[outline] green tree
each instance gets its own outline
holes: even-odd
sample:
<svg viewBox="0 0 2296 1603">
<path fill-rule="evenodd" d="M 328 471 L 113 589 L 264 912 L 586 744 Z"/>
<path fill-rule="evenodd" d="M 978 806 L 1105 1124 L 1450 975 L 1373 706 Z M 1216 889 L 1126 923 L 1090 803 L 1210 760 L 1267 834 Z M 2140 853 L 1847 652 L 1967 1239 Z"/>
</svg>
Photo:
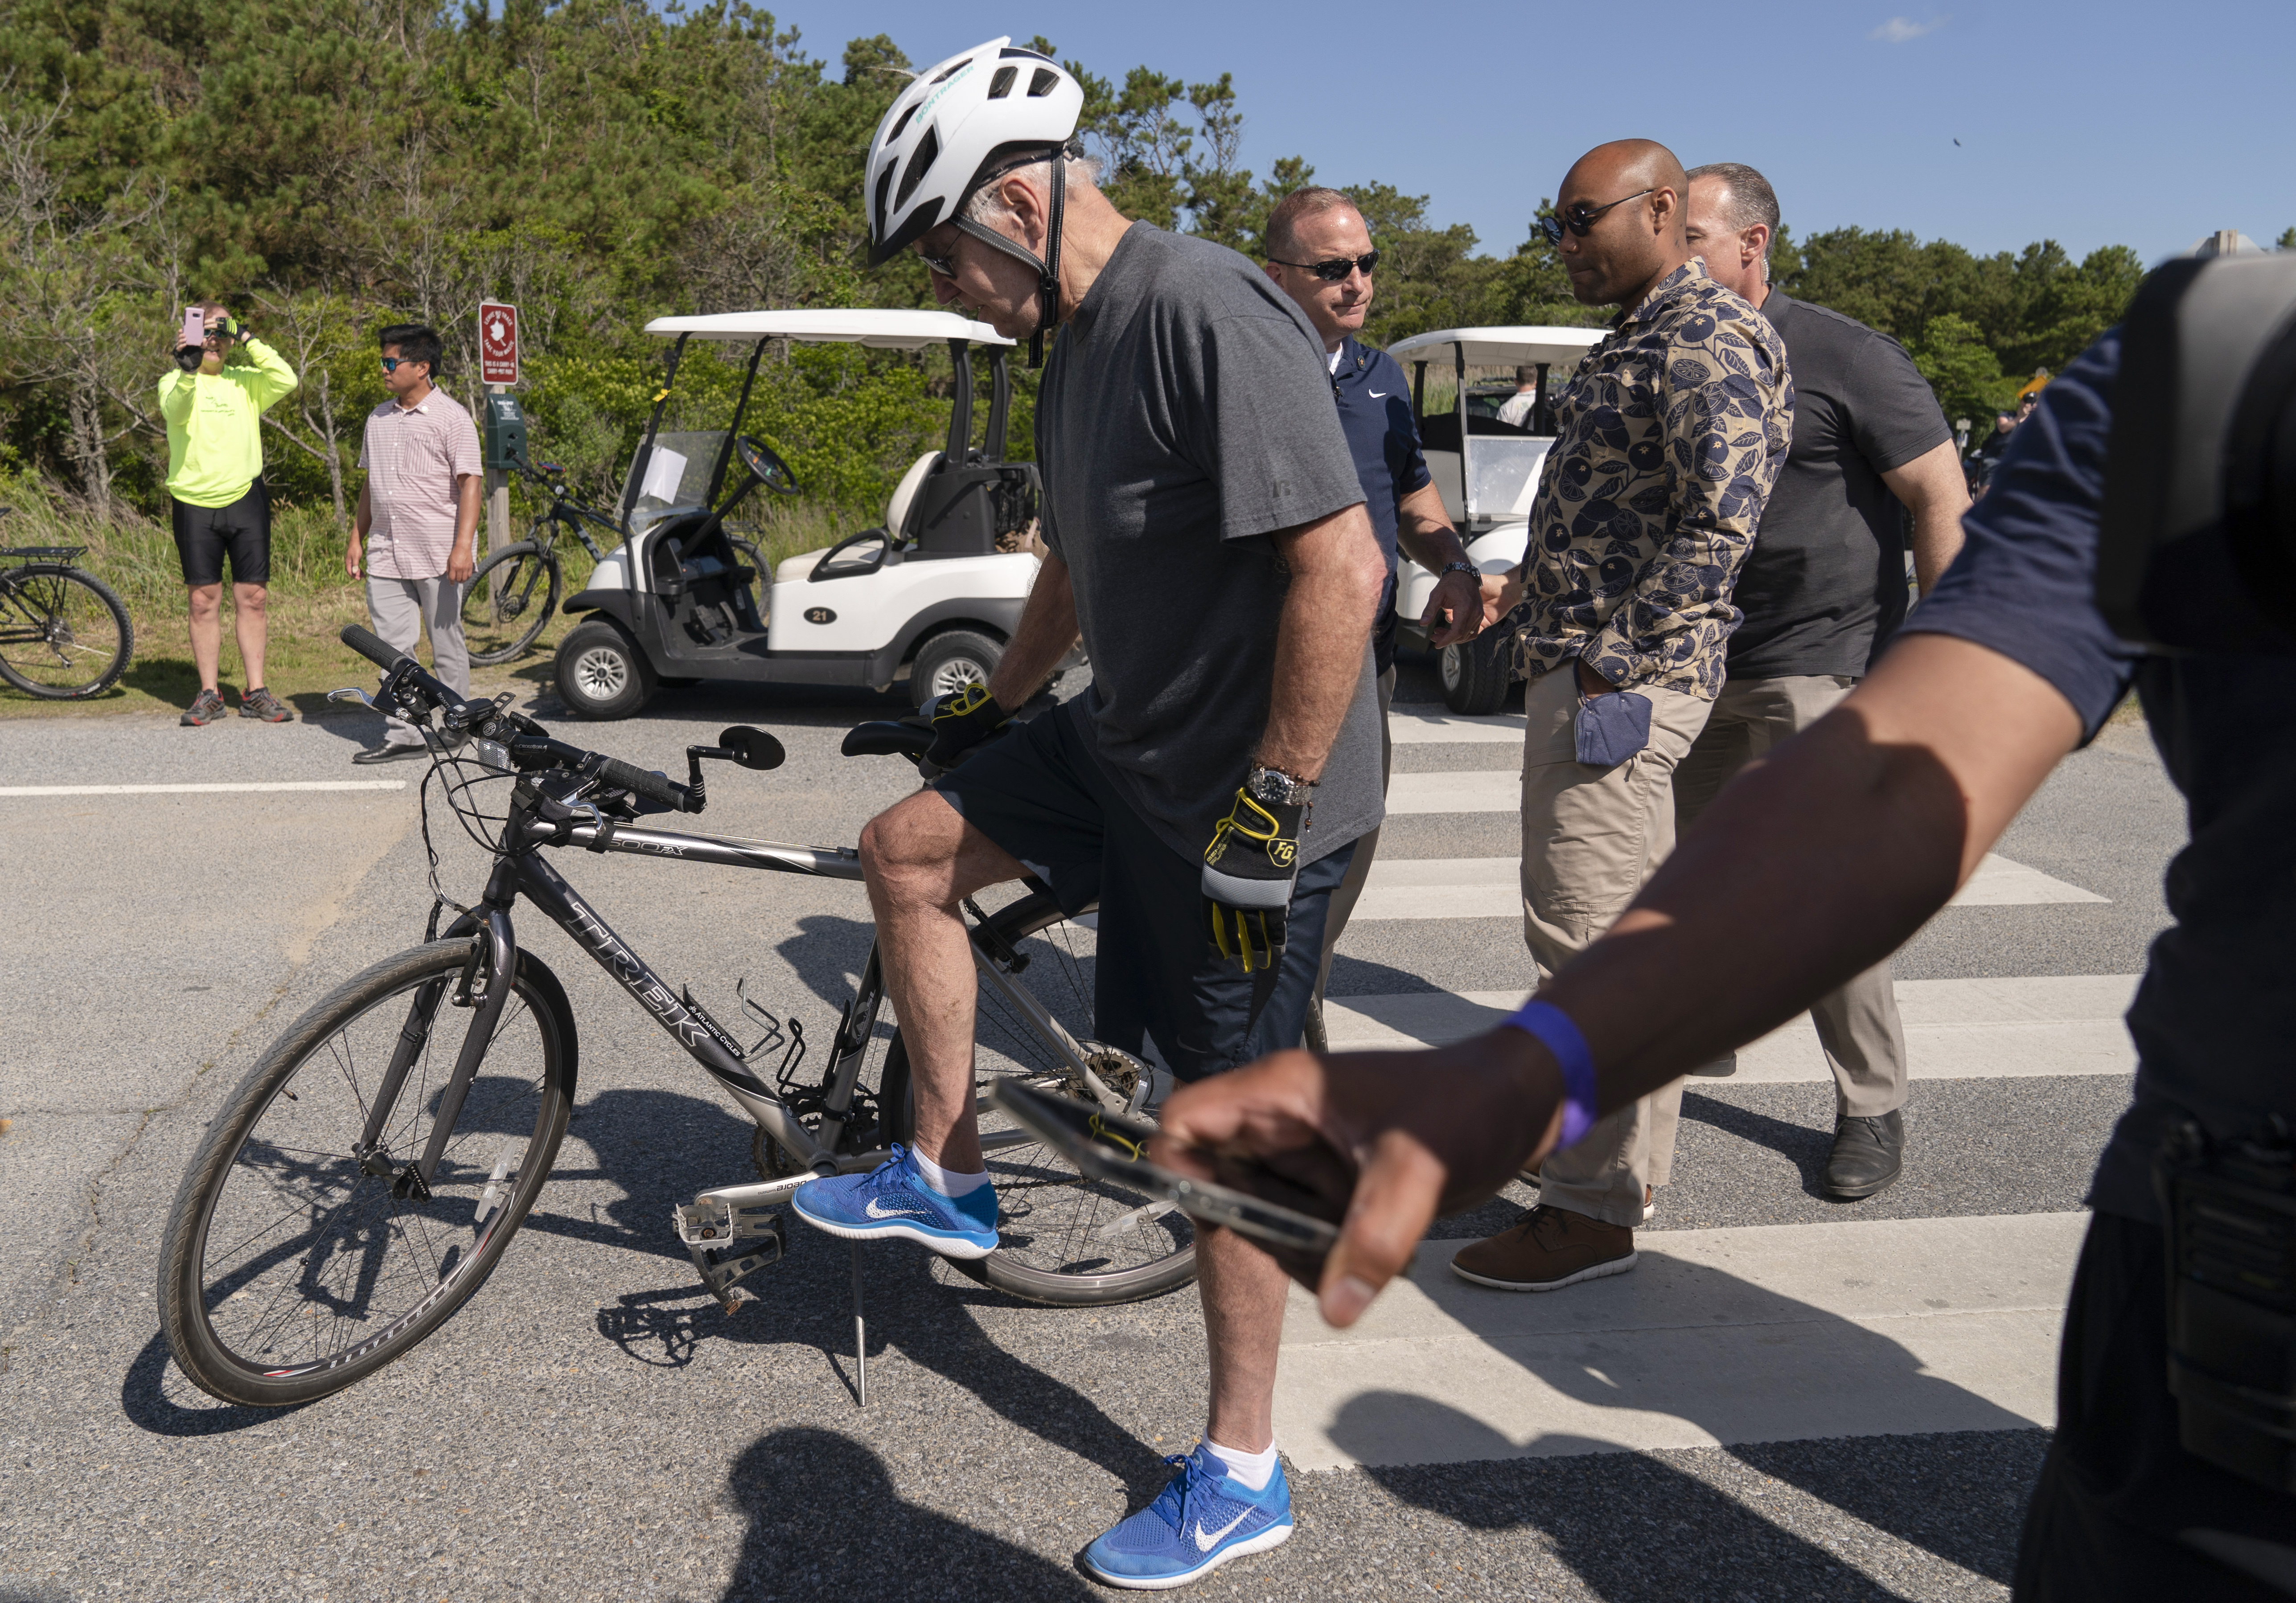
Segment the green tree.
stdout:
<svg viewBox="0 0 2296 1603">
<path fill-rule="evenodd" d="M 1981 438 L 1990 429 L 1990 419 L 2014 398 L 2020 380 L 2003 375 L 1998 359 L 1973 323 L 1954 313 L 1944 313 L 1931 320 L 1922 339 L 1909 348 L 1918 371 L 1930 384 L 1948 418 L 1965 417 L 1972 420 L 1972 437 Z"/>
</svg>

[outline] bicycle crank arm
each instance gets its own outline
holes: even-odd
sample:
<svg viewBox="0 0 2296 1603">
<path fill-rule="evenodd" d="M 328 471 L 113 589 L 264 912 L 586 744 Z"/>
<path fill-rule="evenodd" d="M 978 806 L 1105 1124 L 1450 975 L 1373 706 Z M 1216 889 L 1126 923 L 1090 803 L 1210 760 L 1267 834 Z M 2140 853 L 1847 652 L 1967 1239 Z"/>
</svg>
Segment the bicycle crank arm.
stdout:
<svg viewBox="0 0 2296 1603">
<path fill-rule="evenodd" d="M 480 1064 L 488 1050 L 512 987 L 517 951 L 507 910 L 489 909 L 481 958 L 488 976 L 485 994 L 478 1002 L 453 1074 L 444 1090 L 424 1152 L 409 1174 L 403 1173 L 397 1185 L 426 1196 Z"/>
<path fill-rule="evenodd" d="M 728 1206 L 739 1208 L 781 1202 L 818 1176 L 809 1172 L 767 1182 L 743 1183 L 711 1189 L 696 1196 L 694 1206 Z M 883 1149 L 856 1154 L 840 1155 L 834 1158 L 834 1174 L 844 1174 L 870 1172 L 890 1159 L 891 1154 Z"/>
</svg>

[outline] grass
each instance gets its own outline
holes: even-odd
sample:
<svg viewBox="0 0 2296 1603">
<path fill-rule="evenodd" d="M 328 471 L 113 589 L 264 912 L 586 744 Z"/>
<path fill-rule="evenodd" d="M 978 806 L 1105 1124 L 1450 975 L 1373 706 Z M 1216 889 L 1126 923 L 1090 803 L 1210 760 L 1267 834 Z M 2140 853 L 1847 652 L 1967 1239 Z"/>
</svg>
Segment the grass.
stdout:
<svg viewBox="0 0 2296 1603">
<path fill-rule="evenodd" d="M 131 514 L 105 517 L 70 504 L 32 478 L 0 479 L 0 503 L 16 509 L 0 526 L 0 545 L 77 545 L 87 548 L 76 561 L 117 591 L 129 609 L 137 643 L 129 667 L 114 689 L 88 701 L 43 701 L 0 684 L 0 718 L 181 711 L 196 695 L 200 683 L 190 653 L 186 596 L 173 537 L 163 524 Z M 266 676 L 274 691 L 305 716 L 324 708 L 326 691 L 350 684 L 371 685 L 373 668 L 338 640 L 344 625 L 368 623 L 363 584 L 343 571 L 344 535 L 328 505 L 275 506 L 267 603 Z M 769 567 L 789 556 L 820 548 L 864 525 L 864 519 L 830 509 L 799 503 L 736 530 L 758 544 Z M 552 653 L 572 623 L 556 613 L 526 658 L 479 673 L 547 681 Z M 246 685 L 238 648 L 231 587 L 223 596 L 221 680 L 226 702 L 234 705 Z M 583 588 L 594 564 L 578 543 L 563 539 L 557 547 L 568 596 Z M 535 511 L 513 499 L 512 528 L 521 536 Z"/>
</svg>

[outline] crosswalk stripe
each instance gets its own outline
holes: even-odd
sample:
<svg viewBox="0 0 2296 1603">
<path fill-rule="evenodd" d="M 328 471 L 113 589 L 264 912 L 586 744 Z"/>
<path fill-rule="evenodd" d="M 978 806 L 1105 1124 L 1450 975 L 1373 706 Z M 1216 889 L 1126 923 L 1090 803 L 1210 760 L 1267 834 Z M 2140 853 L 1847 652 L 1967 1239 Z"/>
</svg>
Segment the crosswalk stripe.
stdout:
<svg viewBox="0 0 2296 1603">
<path fill-rule="evenodd" d="M 1392 815 L 1446 813 L 1515 813 L 1520 811 L 1521 778 L 1518 769 L 1481 771 L 1455 771 L 1392 774 L 1387 792 L 1386 811 Z"/>
<path fill-rule="evenodd" d="M 2056 1337 L 2086 1214 L 2054 1214 L 1640 1232 L 1636 1269 L 1549 1295 L 1513 1295 L 1466 1283 L 1447 1268 L 1463 1241 L 1423 1242 L 1411 1279 L 1394 1281 L 1353 1329 L 1332 1331 L 1296 1287 L 1287 1310 L 1275 1406 L 1276 1438 L 1300 1470 L 1700 1447 L 1734 1443 L 2013 1428 L 2053 1424 Z"/>
<path fill-rule="evenodd" d="M 1521 912 L 1518 858 L 1382 858 L 1374 863 L 1351 920 L 1519 918 Z M 1960 907 L 2042 904 L 2104 904 L 2110 899 L 1989 853 L 1950 905 Z M 1396 776 L 1468 779 L 1476 775 Z"/>
<path fill-rule="evenodd" d="M 2136 1055 L 2121 1018 L 2134 995 L 2136 975 L 1897 981 L 1895 989 L 1906 1036 L 1909 1076 L 1921 1080 L 2133 1073 Z M 1347 1050 L 1407 1048 L 1456 1041 L 1495 1026 L 1522 1003 L 1523 993 L 1513 991 L 1363 994 L 1327 998 L 1324 1019 L 1331 1045 Z M 1710 1084 L 1816 1083 L 1833 1077 L 1813 1026 L 1805 1015 L 1738 1051 L 1736 1074 Z"/>
<path fill-rule="evenodd" d="M 1433 712 L 1409 712 L 1398 708 L 1391 711 L 1388 722 L 1389 737 L 1395 745 L 1440 743 L 1502 743 L 1521 746 L 1526 738 L 1522 715 L 1475 716 Z"/>
</svg>

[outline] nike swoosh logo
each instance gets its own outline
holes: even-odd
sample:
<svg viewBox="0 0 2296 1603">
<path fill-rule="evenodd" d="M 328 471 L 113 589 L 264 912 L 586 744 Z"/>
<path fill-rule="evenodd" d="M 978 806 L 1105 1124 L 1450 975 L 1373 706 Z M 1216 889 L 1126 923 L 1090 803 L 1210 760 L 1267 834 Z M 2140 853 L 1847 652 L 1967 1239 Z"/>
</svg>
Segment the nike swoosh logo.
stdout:
<svg viewBox="0 0 2296 1603">
<path fill-rule="evenodd" d="M 1368 395 L 1369 398 L 1385 398 L 1390 392 L 1369 391 Z"/>
<path fill-rule="evenodd" d="M 1200 1518 L 1193 1538 L 1200 1551 L 1208 1553 L 1222 1540 L 1238 1527 L 1252 1510 L 1247 1508 L 1218 1532 L 1207 1533 Z"/>
<path fill-rule="evenodd" d="M 890 1210 L 883 1208 L 878 1200 L 873 1198 L 867 1204 L 865 1211 L 867 1216 L 873 1218 L 885 1218 L 908 1216 L 925 1217 L 922 1210 L 910 1210 L 906 1209 Z"/>
</svg>

